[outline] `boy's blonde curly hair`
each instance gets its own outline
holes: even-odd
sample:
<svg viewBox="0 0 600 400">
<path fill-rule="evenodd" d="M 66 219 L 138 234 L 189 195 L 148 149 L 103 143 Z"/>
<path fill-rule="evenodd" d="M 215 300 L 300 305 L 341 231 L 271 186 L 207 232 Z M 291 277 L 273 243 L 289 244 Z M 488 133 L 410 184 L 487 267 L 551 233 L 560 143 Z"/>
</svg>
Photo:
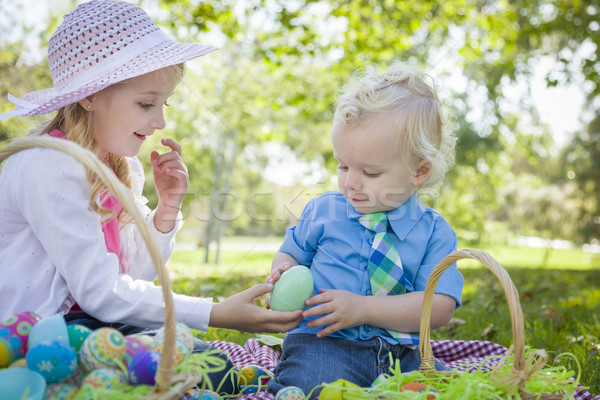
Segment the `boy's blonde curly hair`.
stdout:
<svg viewBox="0 0 600 400">
<path fill-rule="evenodd" d="M 444 128 L 445 120 L 440 102 L 437 95 L 433 79 L 427 79 L 427 75 L 413 70 L 400 63 L 395 63 L 384 73 L 358 71 L 347 85 L 343 87 L 337 101 L 335 116 L 350 125 L 369 117 L 391 114 L 397 134 L 400 149 L 404 150 L 401 156 L 408 156 L 413 160 L 428 160 L 431 164 L 431 176 L 422 188 L 431 193 L 436 193 L 435 188 L 441 184 L 446 173 L 454 163 L 456 137 Z"/>
</svg>

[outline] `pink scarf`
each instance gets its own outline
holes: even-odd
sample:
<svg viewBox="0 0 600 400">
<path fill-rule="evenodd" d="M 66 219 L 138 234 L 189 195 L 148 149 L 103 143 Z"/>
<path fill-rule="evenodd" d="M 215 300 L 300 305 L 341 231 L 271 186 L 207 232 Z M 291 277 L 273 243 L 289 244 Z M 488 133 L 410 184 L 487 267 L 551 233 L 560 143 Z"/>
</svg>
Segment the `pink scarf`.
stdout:
<svg viewBox="0 0 600 400">
<path fill-rule="evenodd" d="M 120 239 L 119 222 L 117 217 L 123 207 L 116 197 L 112 195 L 108 196 L 109 192 L 103 192 L 100 196 L 102 207 L 112 211 L 115 213 L 115 217 L 105 220 L 101 222 L 102 230 L 105 240 L 105 242 L 108 252 L 116 254 L 120 262 L 120 273 L 124 273 L 123 269 L 123 265 L 121 261 L 121 252 Z M 58 130 L 54 130 L 49 133 L 50 136 L 63 139 L 66 139 L 66 135 Z"/>
</svg>

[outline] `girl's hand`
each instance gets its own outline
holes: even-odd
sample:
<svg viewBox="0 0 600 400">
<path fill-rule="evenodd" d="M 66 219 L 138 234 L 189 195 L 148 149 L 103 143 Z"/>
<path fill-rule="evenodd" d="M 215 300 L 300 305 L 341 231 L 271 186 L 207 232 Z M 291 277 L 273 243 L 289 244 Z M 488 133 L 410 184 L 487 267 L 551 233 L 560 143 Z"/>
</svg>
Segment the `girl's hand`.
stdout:
<svg viewBox="0 0 600 400">
<path fill-rule="evenodd" d="M 276 267 L 272 267 L 271 274 L 266 279 L 266 283 L 269 284 L 273 285 L 275 282 L 279 280 L 282 274 L 290 268 L 291 268 L 291 264 L 289 262 L 285 262 L 280 266 Z M 267 297 L 266 302 L 266 308 L 270 310 L 269 297 Z"/>
<path fill-rule="evenodd" d="M 170 232 L 174 227 L 183 199 L 188 187 L 188 171 L 182 159 L 182 154 L 181 145 L 173 139 L 166 138 L 161 140 L 162 145 L 169 147 L 171 151 L 163 154 L 153 151 L 151 157 L 155 185 L 159 200 L 154 222 L 157 229 L 162 232 Z"/>
<path fill-rule="evenodd" d="M 364 296 L 358 295 L 348 291 L 342 290 L 320 289 L 319 294 L 308 299 L 306 302 L 307 306 L 316 305 L 315 306 L 302 312 L 305 319 L 319 315 L 326 314 L 319 318 L 308 322 L 310 328 L 329 325 L 317 333 L 317 337 L 324 337 L 337 331 L 342 329 L 354 327 L 365 323 L 365 305 Z"/>
<path fill-rule="evenodd" d="M 264 295 L 272 290 L 272 285 L 266 284 L 259 284 L 232 296 L 220 303 L 214 303 L 211 312 L 209 326 L 216 327 L 234 329 L 241 331 L 253 333 L 266 332 L 276 333 L 281 332 L 286 332 L 296 327 L 302 321 L 302 314 L 301 310 L 286 312 L 270 311 L 258 306 L 254 301 L 258 297 Z"/>
</svg>

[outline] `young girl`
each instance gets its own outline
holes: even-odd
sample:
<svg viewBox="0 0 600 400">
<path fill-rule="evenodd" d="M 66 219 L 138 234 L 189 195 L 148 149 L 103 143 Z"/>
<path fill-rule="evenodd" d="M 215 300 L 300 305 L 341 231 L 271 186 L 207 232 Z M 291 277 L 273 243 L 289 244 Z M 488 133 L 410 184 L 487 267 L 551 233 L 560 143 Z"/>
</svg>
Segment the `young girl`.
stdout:
<svg viewBox="0 0 600 400">
<path fill-rule="evenodd" d="M 105 185 L 67 154 L 47 149 L 30 149 L 11 156 L 0 175 L 0 269 L 6 278 L 0 281 L 0 319 L 15 312 L 32 311 L 44 317 L 59 313 L 70 323 L 84 324 L 90 327 L 113 326 L 128 334 L 163 325 L 164 311 L 162 289 L 154 284 L 155 268 L 137 229 L 116 199 L 107 192 Z M 171 149 L 165 153 L 152 152 L 151 159 L 159 202 L 154 212 L 148 209 L 142 196 L 143 174 L 139 160 L 135 157 L 146 137 L 165 127 L 163 108 L 182 76 L 183 62 L 209 53 L 216 48 L 199 44 L 183 44 L 172 41 L 141 8 L 127 2 L 110 0 L 93 0 L 81 5 L 67 15 L 49 41 L 48 57 L 54 88 L 30 93 L 21 100 L 10 96 L 17 109 L 0 117 L 39 115 L 57 111 L 54 117 L 34 134 L 74 141 L 92 151 L 111 168 L 120 180 L 130 187 L 165 258 L 173 251 L 175 234 L 181 226 L 180 206 L 189 182 L 179 143 L 171 139 L 163 139 L 161 143 Z M 206 330 L 208 326 L 238 329 L 251 332 L 263 331 L 278 332 L 293 328 L 301 320 L 301 313 L 275 313 L 258 307 L 253 299 L 270 291 L 270 285 L 258 285 L 215 305 L 210 298 L 198 298 L 174 294 L 174 306 L 177 320 L 195 329 Z M 195 351 L 205 350 L 209 346 L 198 341 Z M 215 385 L 221 376 L 212 376 Z"/>
<path fill-rule="evenodd" d="M 418 334 L 424 289 L 429 275 L 440 260 L 457 248 L 457 238 L 449 224 L 433 209 L 425 206 L 419 198 L 418 189 L 441 181 L 454 156 L 454 138 L 442 129 L 441 107 L 434 90 L 426 82 L 423 76 L 396 65 L 383 74 L 370 73 L 358 78 L 346 87 L 338 102 L 332 129 L 334 156 L 338 162 L 338 191 L 325 193 L 307 204 L 296 226 L 289 229 L 279 251 L 274 258 L 268 282 L 275 282 L 289 266 L 299 264 L 309 266 L 313 275 L 315 295 L 306 301 L 305 320 L 285 337 L 282 358 L 268 387 L 269 392 L 275 393 L 285 386 L 298 386 L 307 394 L 318 385 L 344 379 L 368 388 L 379 374 L 390 372 L 390 354 L 400 362 L 402 373 L 419 368 Z M 461 301 L 463 279 L 455 265 L 441 276 L 433 301 L 431 328 L 447 324 Z"/>
</svg>

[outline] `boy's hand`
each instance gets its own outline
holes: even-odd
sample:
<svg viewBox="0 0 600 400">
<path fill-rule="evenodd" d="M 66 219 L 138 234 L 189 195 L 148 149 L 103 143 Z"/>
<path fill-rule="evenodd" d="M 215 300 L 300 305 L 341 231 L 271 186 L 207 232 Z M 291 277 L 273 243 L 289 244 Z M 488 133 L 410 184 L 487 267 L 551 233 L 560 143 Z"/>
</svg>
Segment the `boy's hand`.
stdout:
<svg viewBox="0 0 600 400">
<path fill-rule="evenodd" d="M 291 264 L 287 262 L 284 262 L 281 266 L 277 267 L 272 267 L 271 274 L 266 279 L 266 283 L 269 284 L 273 285 L 275 282 L 279 280 L 282 274 L 290 268 L 291 268 Z M 267 297 L 266 302 L 266 308 L 270 310 L 269 297 Z"/>
<path fill-rule="evenodd" d="M 364 296 L 358 295 L 348 291 L 342 290 L 320 289 L 319 294 L 308 299 L 305 304 L 313 307 L 304 311 L 303 316 L 305 318 L 313 317 L 319 315 L 326 314 L 319 318 L 308 322 L 310 328 L 329 325 L 317 333 L 317 337 L 324 337 L 337 331 L 342 329 L 349 328 L 363 324 L 365 320 L 364 305 Z"/>
</svg>

